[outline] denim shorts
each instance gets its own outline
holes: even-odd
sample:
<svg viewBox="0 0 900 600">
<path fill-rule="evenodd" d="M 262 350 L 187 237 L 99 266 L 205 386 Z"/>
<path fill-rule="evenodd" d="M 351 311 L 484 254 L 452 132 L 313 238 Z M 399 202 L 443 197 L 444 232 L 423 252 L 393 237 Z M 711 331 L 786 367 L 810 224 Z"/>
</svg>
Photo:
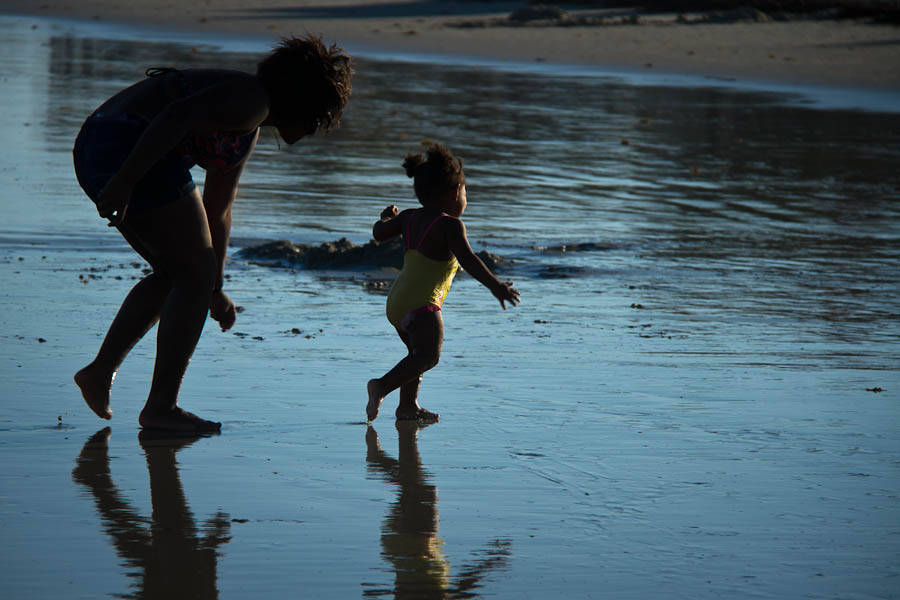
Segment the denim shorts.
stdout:
<svg viewBox="0 0 900 600">
<path fill-rule="evenodd" d="M 146 128 L 149 122 L 145 117 L 134 115 L 106 116 L 95 112 L 84 123 L 76 139 L 73 151 L 75 172 L 80 186 L 96 204 L 99 194 L 119 169 Z M 176 201 L 192 193 L 196 186 L 190 172 L 190 165 L 181 155 L 171 152 L 157 162 L 135 186 L 127 210 L 128 214 L 138 214 Z"/>
</svg>

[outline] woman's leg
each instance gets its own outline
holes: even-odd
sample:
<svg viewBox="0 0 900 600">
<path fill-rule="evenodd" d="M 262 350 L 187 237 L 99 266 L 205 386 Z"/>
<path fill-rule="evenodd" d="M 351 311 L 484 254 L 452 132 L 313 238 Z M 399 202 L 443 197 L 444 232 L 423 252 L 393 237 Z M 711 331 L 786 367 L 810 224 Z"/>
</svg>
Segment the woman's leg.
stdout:
<svg viewBox="0 0 900 600">
<path fill-rule="evenodd" d="M 110 400 L 110 389 L 119 367 L 132 348 L 157 321 L 163 304 L 171 288 L 171 281 L 158 273 L 154 272 L 137 283 L 126 297 L 109 329 L 97 355 L 91 363 L 76 373 L 74 378 L 88 406 L 101 418 L 110 419 L 112 414 L 109 406 Z"/>
<path fill-rule="evenodd" d="M 152 253 L 131 223 L 143 220 L 139 217 L 130 219 L 118 227 L 119 231 L 136 252 L 151 265 L 154 271 L 135 285 L 126 297 L 108 331 L 97 355 L 93 361 L 75 374 L 74 378 L 88 406 L 101 418 L 110 419 L 113 413 L 110 407 L 110 392 L 117 370 L 135 344 L 157 323 L 163 305 L 171 289 L 171 280 L 164 271 L 158 259 Z"/>
<path fill-rule="evenodd" d="M 440 311 L 422 312 L 416 315 L 407 326 L 407 332 L 399 334 L 409 350 L 408 355 L 386 374 L 382 378 L 370 380 L 367 386 L 369 401 L 366 409 L 370 421 L 375 419 L 384 397 L 400 387 L 400 401 L 395 414 L 398 419 L 437 419 L 439 415 L 429 412 L 418 405 L 417 397 L 422 374 L 438 364 L 443 340 L 443 323 Z"/>
<path fill-rule="evenodd" d="M 114 321 L 99 354 L 105 369 L 119 362 L 158 318 L 159 322 L 156 361 L 150 393 L 140 417 L 141 426 L 148 428 L 209 431 L 218 429 L 220 424 L 206 421 L 177 407 L 177 397 L 181 382 L 204 325 L 217 270 L 217 263 L 200 194 L 195 190 L 191 195 L 180 200 L 128 218 L 121 231 L 131 245 L 154 266 L 154 274 L 135 286 Z M 102 417 L 96 406 L 102 405 L 95 394 L 93 405 L 85 386 L 79 383 L 89 405 Z M 106 407 L 108 412 L 108 383 L 106 389 Z"/>
<path fill-rule="evenodd" d="M 204 420 L 177 407 L 177 397 L 184 375 L 204 326 L 218 268 L 205 211 L 199 191 L 195 190 L 189 197 L 147 212 L 145 217 L 135 223 L 135 230 L 171 281 L 171 288 L 162 306 L 158 326 L 156 359 L 150 393 L 140 416 L 140 424 L 146 428 L 208 431 L 219 430 L 222 424 Z"/>
</svg>

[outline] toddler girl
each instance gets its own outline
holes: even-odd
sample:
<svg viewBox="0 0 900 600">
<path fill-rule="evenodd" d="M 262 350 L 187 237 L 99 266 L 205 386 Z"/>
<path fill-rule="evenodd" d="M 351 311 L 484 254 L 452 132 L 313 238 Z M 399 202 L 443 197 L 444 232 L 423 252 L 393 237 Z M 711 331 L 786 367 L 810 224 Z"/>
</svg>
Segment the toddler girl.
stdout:
<svg viewBox="0 0 900 600">
<path fill-rule="evenodd" d="M 446 147 L 435 143 L 427 150 L 427 159 L 421 155 L 408 155 L 403 164 L 408 176 L 414 179 L 414 189 L 422 208 L 399 211 L 395 205 L 387 207 L 373 227 L 373 236 L 378 241 L 385 241 L 402 234 L 405 247 L 403 268 L 390 290 L 386 311 L 389 320 L 408 349 L 408 355 L 380 379 L 371 379 L 367 385 L 368 396 L 367 415 L 370 421 L 375 419 L 385 396 L 396 389 L 400 388 L 400 401 L 395 413 L 397 419 L 436 421 L 440 416 L 419 406 L 417 397 L 422 374 L 438 364 L 443 340 L 443 326 L 441 306 L 459 266 L 489 289 L 505 310 L 507 301 L 514 306 L 518 304 L 520 295 L 511 282 L 500 282 L 471 249 L 461 217 L 467 205 L 465 181 L 461 160 L 454 157 Z"/>
</svg>

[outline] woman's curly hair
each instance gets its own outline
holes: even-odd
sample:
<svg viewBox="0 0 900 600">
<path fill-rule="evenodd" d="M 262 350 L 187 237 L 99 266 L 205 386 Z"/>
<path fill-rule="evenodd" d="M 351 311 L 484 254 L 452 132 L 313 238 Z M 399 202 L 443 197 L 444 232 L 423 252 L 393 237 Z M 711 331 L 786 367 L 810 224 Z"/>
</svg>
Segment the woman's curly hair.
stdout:
<svg viewBox="0 0 900 600">
<path fill-rule="evenodd" d="M 460 158 L 454 157 L 448 148 L 440 144 L 430 144 L 427 150 L 427 158 L 420 154 L 409 154 L 403 162 L 403 166 L 408 176 L 414 179 L 414 190 L 421 204 L 425 204 L 438 199 L 445 194 L 454 190 L 460 185 L 465 184 L 465 177 L 463 169 L 463 162 Z"/>
<path fill-rule="evenodd" d="M 350 57 L 344 49 L 335 45 L 327 46 L 319 37 L 308 35 L 304 37 L 285 37 L 257 66 L 257 74 L 271 98 L 271 111 L 274 121 L 287 123 L 308 122 L 327 132 L 338 126 L 344 109 L 352 90 L 351 79 L 353 72 Z"/>
</svg>

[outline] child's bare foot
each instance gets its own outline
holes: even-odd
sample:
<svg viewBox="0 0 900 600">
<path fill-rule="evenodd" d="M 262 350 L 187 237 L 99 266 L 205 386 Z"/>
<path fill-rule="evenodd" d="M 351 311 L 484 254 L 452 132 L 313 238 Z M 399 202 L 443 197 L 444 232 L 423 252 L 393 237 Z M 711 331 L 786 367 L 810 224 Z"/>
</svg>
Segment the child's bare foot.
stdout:
<svg viewBox="0 0 900 600">
<path fill-rule="evenodd" d="M 439 414 L 431 412 L 421 407 L 417 406 L 410 410 L 398 407 L 395 413 L 396 419 L 400 421 L 411 421 L 434 422 L 439 422 Z"/>
<path fill-rule="evenodd" d="M 75 373 L 74 380 L 79 388 L 86 403 L 97 416 L 103 419 L 111 420 L 112 412 L 109 406 L 111 385 L 115 377 L 115 371 L 111 375 L 102 372 L 92 364 Z"/>
<path fill-rule="evenodd" d="M 384 395 L 381 394 L 377 379 L 372 379 L 367 383 L 368 401 L 366 409 L 368 421 L 372 421 L 376 419 L 381 405 L 384 399 Z"/>
<path fill-rule="evenodd" d="M 154 409 L 147 407 L 143 409 L 139 417 L 139 422 L 142 428 L 149 429 L 205 433 L 221 431 L 221 423 L 209 421 L 182 409 L 176 405 L 172 408 L 162 409 Z"/>
</svg>

